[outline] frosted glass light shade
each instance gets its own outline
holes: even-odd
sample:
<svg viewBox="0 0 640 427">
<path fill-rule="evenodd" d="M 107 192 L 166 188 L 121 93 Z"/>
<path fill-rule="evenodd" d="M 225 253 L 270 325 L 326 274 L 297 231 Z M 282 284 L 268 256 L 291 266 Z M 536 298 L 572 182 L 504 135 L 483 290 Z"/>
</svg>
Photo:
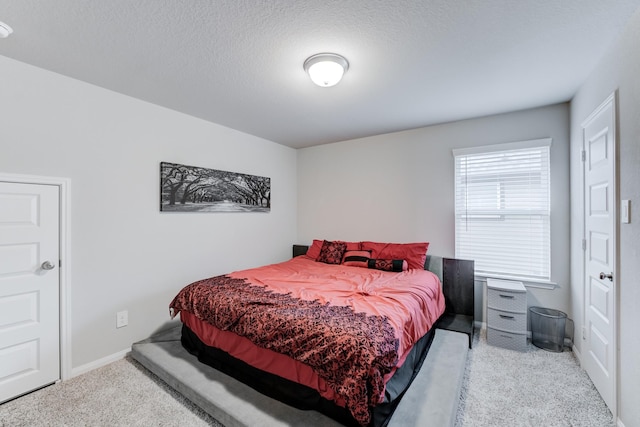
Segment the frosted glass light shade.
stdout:
<svg viewBox="0 0 640 427">
<path fill-rule="evenodd" d="M 348 63 L 346 59 L 340 55 L 327 53 L 310 56 L 304 63 L 304 69 L 309 75 L 312 81 L 317 85 L 323 87 L 330 87 L 336 85 L 342 78 L 348 67 Z"/>
<path fill-rule="evenodd" d="M 8 25 L 2 22 L 0 22 L 0 38 L 5 38 L 7 37 L 13 32 L 12 28 Z"/>
</svg>

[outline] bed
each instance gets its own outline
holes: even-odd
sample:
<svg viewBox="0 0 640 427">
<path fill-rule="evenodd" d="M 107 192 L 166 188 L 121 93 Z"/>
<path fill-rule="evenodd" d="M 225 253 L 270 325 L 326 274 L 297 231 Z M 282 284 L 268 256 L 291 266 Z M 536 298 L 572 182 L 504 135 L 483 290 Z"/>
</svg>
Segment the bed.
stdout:
<svg viewBox="0 0 640 427">
<path fill-rule="evenodd" d="M 300 409 L 314 409 L 346 425 L 384 426 L 422 364 L 434 335 L 435 324 L 444 311 L 445 300 L 438 275 L 424 269 L 428 244 L 392 244 L 369 242 L 337 242 L 316 241 L 309 247 L 294 247 L 294 258 L 281 263 L 231 273 L 198 281 L 184 287 L 170 304 L 171 316 L 181 315 L 183 347 L 202 362 L 234 377 L 263 393 Z"/>
</svg>

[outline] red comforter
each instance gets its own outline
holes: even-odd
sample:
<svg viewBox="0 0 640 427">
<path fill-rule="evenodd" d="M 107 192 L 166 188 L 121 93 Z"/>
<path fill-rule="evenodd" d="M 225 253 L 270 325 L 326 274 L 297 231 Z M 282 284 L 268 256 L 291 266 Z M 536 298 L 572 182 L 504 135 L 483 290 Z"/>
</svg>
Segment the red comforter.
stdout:
<svg viewBox="0 0 640 427">
<path fill-rule="evenodd" d="M 444 310 L 444 299 L 438 277 L 426 270 L 411 270 L 400 273 L 378 271 L 365 268 L 323 264 L 303 256 L 281 263 L 237 272 L 192 283 L 181 290 L 170 305 L 173 316 L 184 309 L 186 317 L 193 317 L 210 324 L 221 331 L 231 332 L 249 340 L 258 347 L 282 354 L 308 366 L 328 384 L 339 401 L 343 402 L 357 421 L 364 425 L 369 424 L 369 407 L 382 401 L 386 382 L 397 368 L 401 366 L 414 343 L 428 331 Z"/>
</svg>

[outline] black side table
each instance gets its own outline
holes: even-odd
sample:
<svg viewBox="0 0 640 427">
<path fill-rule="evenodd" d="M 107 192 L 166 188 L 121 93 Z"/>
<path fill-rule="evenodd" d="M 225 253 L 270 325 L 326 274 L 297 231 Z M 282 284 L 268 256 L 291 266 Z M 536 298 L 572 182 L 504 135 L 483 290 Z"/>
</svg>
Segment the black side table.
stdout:
<svg viewBox="0 0 640 427">
<path fill-rule="evenodd" d="M 455 331 L 467 334 L 469 337 L 469 348 L 472 348 L 472 344 L 474 329 L 474 261 L 448 258 L 443 258 L 443 289 L 446 305 L 445 312 L 438 321 L 437 328 Z"/>
</svg>

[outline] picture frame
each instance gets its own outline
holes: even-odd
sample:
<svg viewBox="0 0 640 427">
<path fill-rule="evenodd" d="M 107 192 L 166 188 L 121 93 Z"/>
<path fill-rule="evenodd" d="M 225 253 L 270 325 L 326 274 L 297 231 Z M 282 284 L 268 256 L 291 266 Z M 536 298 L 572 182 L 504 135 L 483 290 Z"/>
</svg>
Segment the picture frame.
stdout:
<svg viewBox="0 0 640 427">
<path fill-rule="evenodd" d="M 265 177 L 167 162 L 160 162 L 160 212 L 270 212 L 271 206 L 271 178 Z"/>
</svg>

